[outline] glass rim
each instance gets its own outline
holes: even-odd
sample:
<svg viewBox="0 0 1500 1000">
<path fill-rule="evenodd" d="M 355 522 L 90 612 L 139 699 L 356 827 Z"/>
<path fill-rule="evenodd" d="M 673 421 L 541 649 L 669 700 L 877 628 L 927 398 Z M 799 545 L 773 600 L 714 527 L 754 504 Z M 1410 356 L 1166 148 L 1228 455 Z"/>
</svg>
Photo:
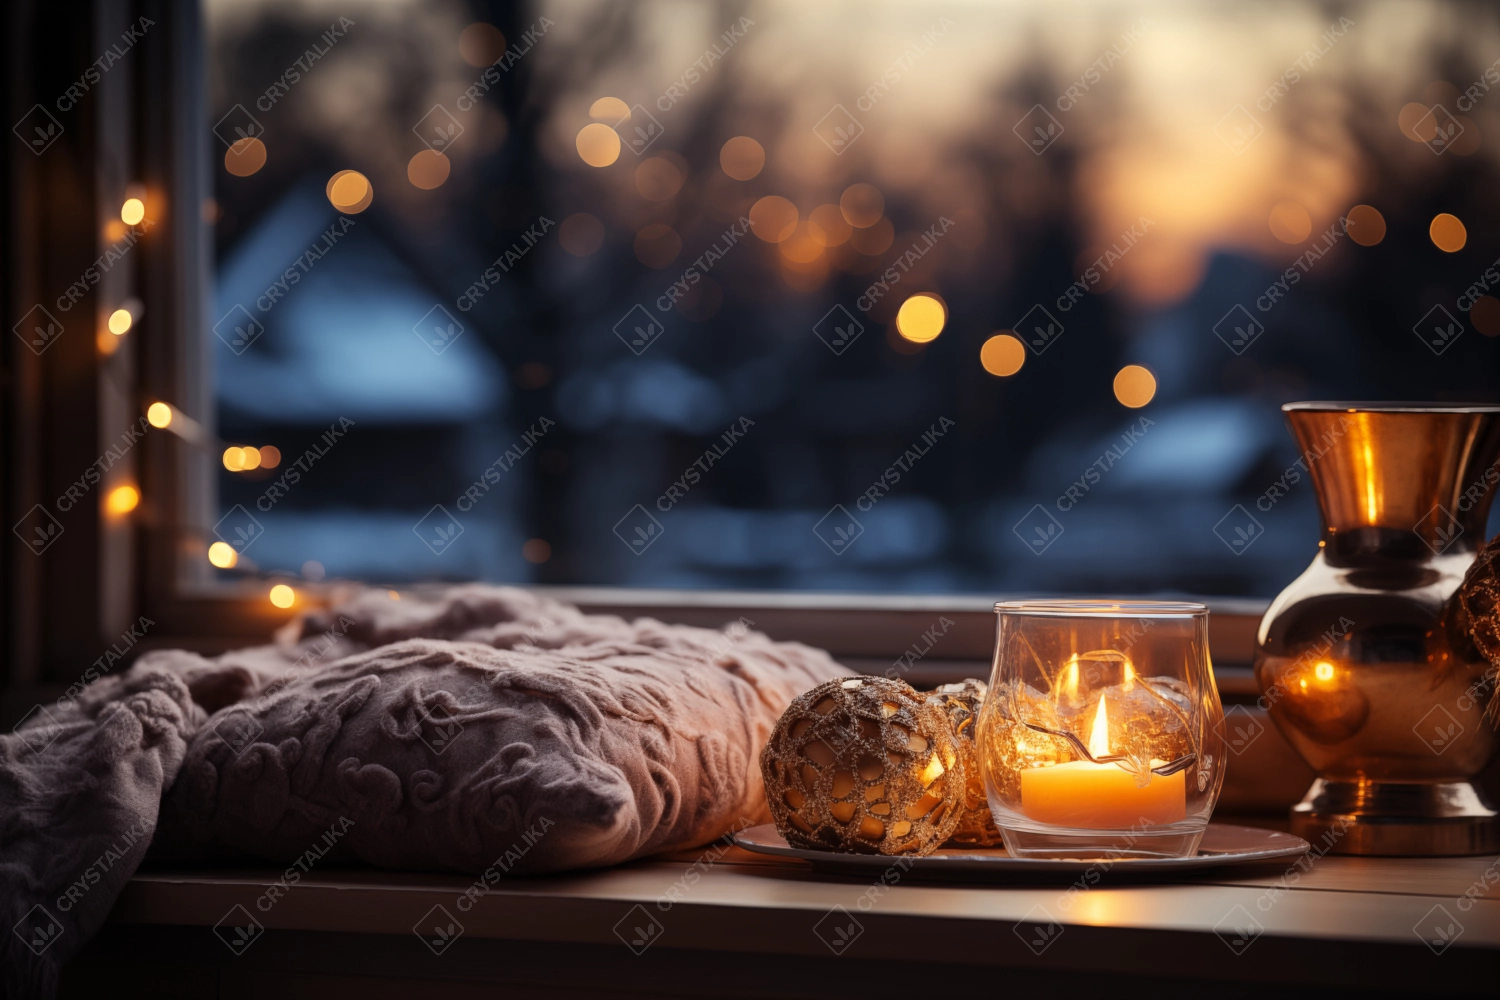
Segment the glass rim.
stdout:
<svg viewBox="0 0 1500 1000">
<path fill-rule="evenodd" d="M 1013 600 L 996 602 L 993 609 L 996 614 L 1006 614 L 1053 617 L 1183 618 L 1207 616 L 1210 610 L 1202 603 L 1186 601 L 1084 599 L 1041 599 L 1037 600 Z"/>
</svg>

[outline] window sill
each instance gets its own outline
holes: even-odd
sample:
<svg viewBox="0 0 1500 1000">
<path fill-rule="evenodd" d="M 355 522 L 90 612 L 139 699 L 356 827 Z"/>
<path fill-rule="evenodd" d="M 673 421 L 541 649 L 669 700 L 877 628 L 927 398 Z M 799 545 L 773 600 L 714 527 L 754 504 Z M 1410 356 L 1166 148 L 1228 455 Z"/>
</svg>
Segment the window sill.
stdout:
<svg viewBox="0 0 1500 1000">
<path fill-rule="evenodd" d="M 764 859 L 735 850 L 705 868 L 675 904 L 662 897 L 700 858 L 691 852 L 603 871 L 504 881 L 474 902 L 464 898 L 466 877 L 367 871 L 317 871 L 265 908 L 256 905 L 279 872 L 141 873 L 128 885 L 102 935 L 68 968 L 63 995 L 84 995 L 91 986 L 170 975 L 181 996 L 310 995 L 318 988 L 425 985 L 470 991 L 507 984 L 525 996 L 598 995 L 839 995 L 929 987 L 937 975 L 946 986 L 991 992 L 998 974 L 1011 986 L 1056 989 L 1061 982 L 1148 986 L 1212 986 L 1218 995 L 1248 995 L 1279 986 L 1462 994 L 1492 991 L 1494 950 L 1500 947 L 1500 901 L 1479 898 L 1463 916 L 1465 935 L 1437 961 L 1412 929 L 1435 904 L 1454 904 L 1491 862 L 1486 858 L 1403 859 L 1322 857 L 1289 889 L 1273 892 L 1284 871 L 1239 869 L 1146 886 L 1105 882 L 1063 905 L 1061 887 L 895 884 L 862 906 L 867 884 L 826 881 L 803 863 Z M 1239 906 L 1264 926 L 1250 962 L 1228 949 L 1215 930 Z M 267 931 L 236 956 L 212 932 L 237 904 L 255 916 Z M 843 955 L 834 955 L 813 931 L 835 905 L 855 916 L 862 929 Z M 414 932 L 438 905 L 462 928 L 456 940 L 436 956 Z M 1043 906 L 1065 929 L 1053 944 L 1035 955 L 1014 928 L 1034 915 Z M 659 940 L 637 959 L 615 932 L 632 921 L 660 925 Z"/>
</svg>

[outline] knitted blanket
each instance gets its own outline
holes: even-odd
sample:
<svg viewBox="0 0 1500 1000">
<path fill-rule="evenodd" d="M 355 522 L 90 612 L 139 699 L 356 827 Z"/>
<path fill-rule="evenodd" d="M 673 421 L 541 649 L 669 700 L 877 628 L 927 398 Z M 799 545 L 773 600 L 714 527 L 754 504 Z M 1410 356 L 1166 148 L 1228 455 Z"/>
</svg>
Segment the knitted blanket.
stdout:
<svg viewBox="0 0 1500 1000">
<path fill-rule="evenodd" d="M 145 858 L 163 866 L 255 858 L 284 868 L 300 859 L 501 877 L 604 865 L 713 840 L 729 829 L 768 819 L 757 756 L 791 698 L 845 671 L 820 650 L 769 640 L 740 621 L 721 631 L 581 614 L 576 608 L 515 589 L 472 584 L 425 602 L 371 589 L 331 610 L 307 614 L 280 642 L 208 658 L 179 650 L 148 653 L 126 672 L 102 679 L 0 738 L 0 926 L 13 928 L 0 952 L 6 996 L 51 995 L 59 969 L 103 923 L 119 891 Z"/>
</svg>

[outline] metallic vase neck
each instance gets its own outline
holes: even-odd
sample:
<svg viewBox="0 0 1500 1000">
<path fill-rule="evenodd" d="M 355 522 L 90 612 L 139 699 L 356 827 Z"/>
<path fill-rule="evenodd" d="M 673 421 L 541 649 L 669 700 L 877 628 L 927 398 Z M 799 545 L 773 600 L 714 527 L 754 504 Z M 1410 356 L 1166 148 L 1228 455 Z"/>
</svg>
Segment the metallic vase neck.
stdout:
<svg viewBox="0 0 1500 1000">
<path fill-rule="evenodd" d="M 1500 473 L 1500 406 L 1333 403 L 1291 403 L 1283 407 L 1314 484 L 1322 518 L 1324 550 L 1332 562 L 1350 562 L 1363 555 L 1422 560 L 1437 552 L 1474 552 L 1483 538 L 1487 515 Z"/>
</svg>

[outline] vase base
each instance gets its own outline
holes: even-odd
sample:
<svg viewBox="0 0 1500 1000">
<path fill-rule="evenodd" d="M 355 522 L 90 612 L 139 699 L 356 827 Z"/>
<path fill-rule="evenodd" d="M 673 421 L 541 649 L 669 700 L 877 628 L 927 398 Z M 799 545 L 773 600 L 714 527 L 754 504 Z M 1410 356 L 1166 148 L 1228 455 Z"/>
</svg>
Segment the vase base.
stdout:
<svg viewBox="0 0 1500 1000">
<path fill-rule="evenodd" d="M 1357 855 L 1412 856 L 1458 856 L 1491 854 L 1500 851 L 1500 816 L 1473 784 L 1466 780 L 1430 783 L 1361 781 L 1332 781 L 1317 778 L 1302 801 L 1291 809 L 1291 832 L 1308 841 L 1316 852 Z"/>
</svg>

